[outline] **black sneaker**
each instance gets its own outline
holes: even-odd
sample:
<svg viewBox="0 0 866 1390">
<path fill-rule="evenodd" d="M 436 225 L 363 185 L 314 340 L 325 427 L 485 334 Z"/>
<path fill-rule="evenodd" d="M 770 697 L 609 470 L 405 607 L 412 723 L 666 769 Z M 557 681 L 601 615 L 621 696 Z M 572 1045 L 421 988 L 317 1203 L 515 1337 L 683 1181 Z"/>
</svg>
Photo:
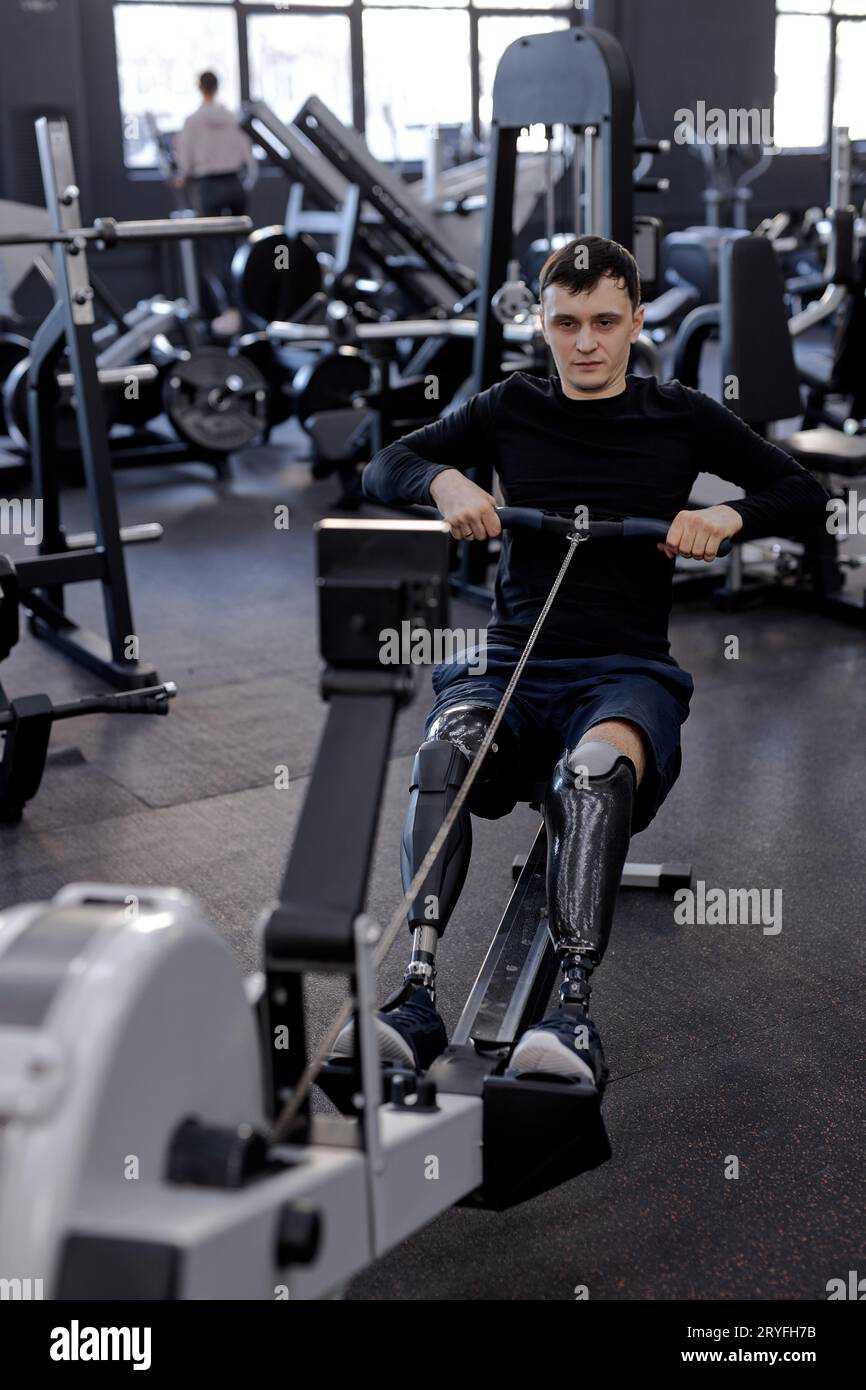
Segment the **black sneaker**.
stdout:
<svg viewBox="0 0 866 1390">
<path fill-rule="evenodd" d="M 508 1066 L 508 1075 L 547 1075 L 565 1079 L 582 1079 L 590 1081 L 601 1093 L 607 1081 L 608 1074 L 599 1034 L 594 1023 L 587 1016 L 560 1010 L 525 1032 L 514 1047 Z"/>
<path fill-rule="evenodd" d="M 388 1010 L 380 1010 L 373 1016 L 380 1059 L 394 1061 L 419 1071 L 425 1071 L 447 1047 L 448 1041 L 444 1023 L 436 1010 L 429 990 L 423 986 L 417 986 L 401 1006 Z M 353 1018 L 342 1030 L 336 1039 L 332 1055 L 340 1057 L 353 1057 L 355 1049 L 355 1023 Z"/>
</svg>

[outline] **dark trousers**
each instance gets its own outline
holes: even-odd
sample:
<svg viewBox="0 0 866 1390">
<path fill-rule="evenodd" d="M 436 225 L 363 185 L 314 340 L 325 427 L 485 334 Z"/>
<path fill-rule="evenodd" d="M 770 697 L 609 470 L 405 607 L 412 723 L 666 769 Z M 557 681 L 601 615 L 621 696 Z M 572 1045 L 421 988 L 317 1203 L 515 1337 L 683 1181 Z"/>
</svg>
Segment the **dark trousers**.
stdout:
<svg viewBox="0 0 866 1390">
<path fill-rule="evenodd" d="M 203 239 L 196 243 L 199 254 L 199 265 L 202 284 L 202 306 L 206 316 L 215 317 L 236 301 L 231 274 L 231 263 L 236 243 L 234 238 L 220 237 Z M 202 216 L 243 215 L 246 211 L 247 197 L 237 173 L 207 175 L 192 182 L 196 211 Z"/>
</svg>

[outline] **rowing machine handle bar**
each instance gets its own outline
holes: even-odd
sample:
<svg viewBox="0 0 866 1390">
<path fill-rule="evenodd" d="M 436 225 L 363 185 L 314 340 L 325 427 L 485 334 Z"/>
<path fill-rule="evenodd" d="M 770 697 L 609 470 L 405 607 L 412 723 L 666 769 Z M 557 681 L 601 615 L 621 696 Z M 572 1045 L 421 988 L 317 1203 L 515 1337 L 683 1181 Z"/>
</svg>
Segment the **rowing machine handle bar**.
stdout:
<svg viewBox="0 0 866 1390">
<path fill-rule="evenodd" d="M 670 528 L 670 523 L 652 518 L 627 517 L 620 520 L 590 521 L 588 528 L 576 528 L 570 519 L 546 514 L 538 509 L 506 506 L 495 509 L 503 528 L 524 527 L 551 532 L 561 535 L 570 535 L 577 529 L 594 538 L 646 538 L 664 542 Z M 442 519 L 438 509 L 431 507 L 413 505 L 406 508 L 411 514 L 434 520 Z M 728 555 L 732 547 L 731 541 L 726 539 L 720 543 L 717 554 L 720 558 Z"/>
</svg>

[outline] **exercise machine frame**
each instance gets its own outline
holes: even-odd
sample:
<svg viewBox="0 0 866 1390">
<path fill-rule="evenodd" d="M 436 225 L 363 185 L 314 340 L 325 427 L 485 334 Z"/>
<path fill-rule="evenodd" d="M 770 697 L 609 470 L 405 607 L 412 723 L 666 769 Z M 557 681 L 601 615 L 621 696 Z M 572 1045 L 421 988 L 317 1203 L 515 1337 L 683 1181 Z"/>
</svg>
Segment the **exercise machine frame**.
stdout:
<svg viewBox="0 0 866 1390">
<path fill-rule="evenodd" d="M 338 1294 L 348 1279 L 456 1202 L 503 1210 L 608 1159 L 610 1148 L 592 1084 L 502 1076 L 507 1050 L 520 1028 L 542 1014 L 553 980 L 553 952 L 544 917 L 543 835 L 536 837 L 448 1050 L 421 1079 L 394 1066 L 380 1069 L 373 1024 L 377 926 L 363 909 L 395 716 L 412 695 L 412 668 L 381 666 L 377 650 L 382 626 L 436 627 L 446 618 L 448 526 L 442 521 L 326 520 L 318 524 L 320 626 L 328 716 L 276 905 L 262 921 L 263 974 L 241 984 L 231 952 L 207 924 L 194 901 L 173 890 L 75 884 L 49 902 L 9 910 L 0 925 L 0 1277 L 42 1277 L 49 1299 L 309 1299 Z M 281 1110 L 304 1076 L 308 1055 L 304 976 L 315 970 L 349 975 L 361 1046 L 342 1079 L 349 1115 L 311 1114 L 307 1096 L 281 1130 Z M 642 867 L 630 876 L 640 886 L 669 886 L 689 874 Z M 541 525 L 540 512 L 502 509 L 503 524 Z M 642 520 L 631 533 L 622 523 L 600 523 L 599 535 L 652 534 Z M 138 1156 L 138 1181 L 130 1184 L 123 1153 Z M 40 1193 L 39 1221 L 27 1194 L 35 1183 Z M 563 535 L 569 523 L 547 518 Z"/>
<path fill-rule="evenodd" d="M 56 303 L 33 338 L 28 386 L 28 417 L 33 490 L 42 505 L 42 530 L 38 554 L 19 568 L 19 593 L 30 614 L 30 631 L 118 688 L 131 689 L 154 685 L 158 679 L 152 666 L 127 654 L 134 631 L 104 403 L 94 342 L 94 290 L 88 267 L 87 244 L 108 246 L 120 241 L 187 238 L 251 229 L 249 218 L 191 219 L 187 221 L 118 222 L 101 218 L 91 227 L 83 227 L 67 120 L 40 118 L 35 123 L 40 167 L 53 230 L 0 235 L 0 245 L 47 244 L 54 246 Z M 94 526 L 93 546 L 73 548 L 67 542 L 61 522 L 59 469 L 53 447 L 56 367 L 64 346 L 68 352 L 85 480 Z M 94 580 L 101 582 L 108 641 L 72 622 L 65 610 L 64 585 Z M 124 368 L 120 378 L 153 373 L 151 364 L 132 364 Z M 189 457 L 188 447 L 172 444 L 173 457 Z"/>
</svg>

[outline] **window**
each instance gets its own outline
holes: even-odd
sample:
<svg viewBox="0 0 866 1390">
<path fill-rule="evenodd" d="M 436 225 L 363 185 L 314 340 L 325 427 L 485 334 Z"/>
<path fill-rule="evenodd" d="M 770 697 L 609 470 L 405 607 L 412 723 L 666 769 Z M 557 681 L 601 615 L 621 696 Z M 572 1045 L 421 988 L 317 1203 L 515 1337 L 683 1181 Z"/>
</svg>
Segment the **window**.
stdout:
<svg viewBox="0 0 866 1390">
<path fill-rule="evenodd" d="M 161 138 L 176 132 L 198 104 L 197 75 L 208 67 L 217 73 L 223 104 L 237 110 L 243 93 L 268 103 L 284 120 L 291 120 L 312 92 L 320 96 L 347 125 L 359 120 L 362 80 L 366 137 L 374 156 L 399 166 L 424 159 L 430 125 L 462 127 L 476 136 L 489 124 L 495 67 L 508 44 L 520 36 L 567 27 L 574 12 L 587 9 L 584 0 L 296 0 L 115 0 L 114 13 L 125 163 L 132 169 L 158 166 L 158 144 L 151 131 L 151 115 Z M 803 0 L 824 7 L 818 22 L 827 26 L 829 0 Z M 538 142 L 533 134 L 522 139 L 520 148 L 537 148 Z M 362 54 L 363 74 L 355 68 Z M 247 71 L 239 70 L 243 53 Z"/>
<path fill-rule="evenodd" d="M 866 22 L 849 20 L 838 23 L 836 37 L 836 81 L 833 117 L 835 125 L 848 127 L 850 138 L 854 140 L 866 139 L 866 86 L 863 81 L 866 70 Z"/>
<path fill-rule="evenodd" d="M 219 99 L 228 107 L 237 109 L 240 99 L 236 18 L 231 0 L 219 0 L 203 5 L 187 0 L 149 0 L 145 3 L 123 3 L 115 5 L 114 13 L 125 164 L 129 167 L 153 167 L 157 162 L 157 147 L 150 130 L 149 113 L 162 134 L 178 131 L 201 100 L 196 86 L 198 74 L 209 68 L 215 72 L 220 82 Z"/>
<path fill-rule="evenodd" d="M 297 10 L 296 0 L 240 0 L 241 5 L 255 5 L 261 8 L 270 6 L 277 12 L 282 11 Z M 298 0 L 303 6 L 322 5 L 333 8 L 343 5 L 349 6 L 353 0 Z"/>
<path fill-rule="evenodd" d="M 411 0 L 412 5 L 427 9 L 450 9 L 467 6 L 470 0 Z M 365 4 L 369 3 L 369 7 L 405 7 L 407 0 L 365 0 Z"/>
<path fill-rule="evenodd" d="M 866 54 L 866 0 L 776 0 L 776 88 L 774 122 L 775 143 L 780 147 L 803 148 L 824 146 L 829 142 L 831 124 L 849 127 L 851 139 L 866 139 L 866 87 L 862 79 Z"/>
<path fill-rule="evenodd" d="M 810 15 L 784 16 L 777 17 L 775 48 L 776 88 L 773 131 L 776 147 L 800 148 L 825 145 L 827 138 L 828 100 L 828 80 L 830 57 L 830 30 L 828 20 Z"/>
<path fill-rule="evenodd" d="M 576 4 L 572 6 L 572 0 L 474 0 L 476 7 L 497 10 L 517 9 L 546 11 L 557 8 L 572 9 L 586 9 L 587 5 Z M 542 32 L 536 21 L 531 21 L 532 26 L 523 32 Z"/>
<path fill-rule="evenodd" d="M 463 9 L 381 9 L 366 7 L 363 16 L 364 67 L 366 103 L 366 139 L 373 156 L 401 164 L 408 160 L 423 160 L 427 143 L 427 130 L 433 122 L 459 124 L 471 120 L 469 17 Z"/>
<path fill-rule="evenodd" d="M 250 96 L 263 100 L 286 122 L 291 121 L 311 93 L 319 96 L 344 123 L 352 124 L 352 99 L 349 18 L 344 15 L 257 15 L 249 15 L 247 23 Z"/>
</svg>

